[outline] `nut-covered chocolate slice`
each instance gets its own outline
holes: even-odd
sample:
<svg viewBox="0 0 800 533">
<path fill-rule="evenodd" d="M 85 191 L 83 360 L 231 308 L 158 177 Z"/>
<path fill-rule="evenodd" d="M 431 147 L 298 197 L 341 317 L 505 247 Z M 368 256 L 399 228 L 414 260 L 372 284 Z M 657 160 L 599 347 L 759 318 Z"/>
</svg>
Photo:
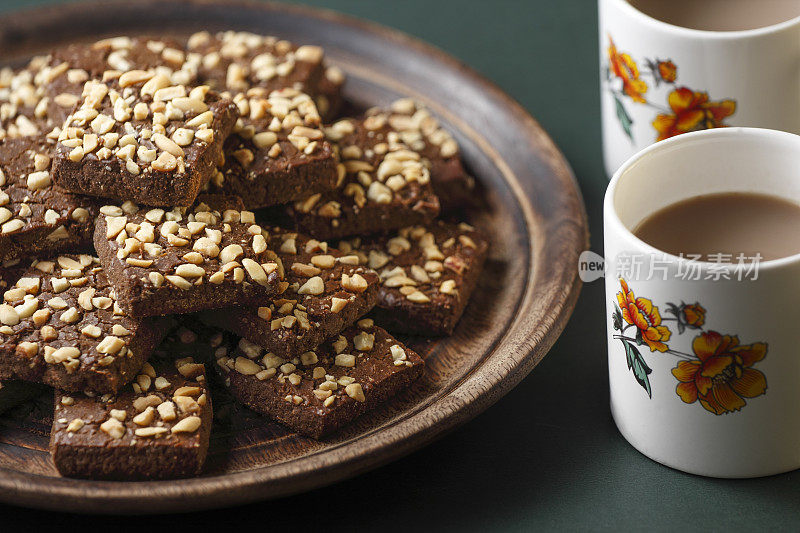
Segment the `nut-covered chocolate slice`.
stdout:
<svg viewBox="0 0 800 533">
<path fill-rule="evenodd" d="M 187 49 L 190 54 L 198 54 L 200 58 L 199 77 L 201 82 L 209 84 L 215 89 L 221 91 L 244 92 L 253 87 L 260 87 L 270 90 L 293 88 L 315 95 L 318 83 L 324 73 L 324 51 L 318 46 L 304 45 L 299 47 L 288 41 L 271 36 L 264 36 L 246 32 L 225 31 L 214 34 L 204 31 L 193 34 L 188 40 Z"/>
<path fill-rule="evenodd" d="M 242 116 L 237 120 L 234 133 L 225 143 L 225 164 L 209 182 L 208 191 L 239 195 L 243 200 L 246 208 L 253 209 L 287 203 L 335 188 L 337 181 L 337 166 L 331 145 L 324 137 L 320 124 L 320 117 L 311 97 L 294 89 L 283 89 L 270 92 L 259 87 L 232 96 Z"/>
<path fill-rule="evenodd" d="M 364 319 L 316 349 L 287 360 L 242 339 L 234 349 L 225 343 L 216 350 L 217 364 L 233 396 L 253 410 L 265 414 L 299 432 L 315 438 L 320 438 L 343 427 L 355 418 L 398 393 L 421 375 L 425 363 L 418 355 L 379 327 L 374 326 L 371 319 Z"/>
<path fill-rule="evenodd" d="M 169 76 L 155 69 L 118 72 L 105 76 L 103 81 L 90 79 L 84 86 L 82 96 L 75 109 L 67 118 L 56 144 L 53 177 L 56 183 L 69 191 L 157 206 L 190 206 L 201 188 L 210 179 L 222 157 L 222 147 L 236 120 L 237 112 L 234 104 L 209 91 L 207 86 L 190 87 L 174 83 Z"/>
<path fill-rule="evenodd" d="M 89 43 L 73 43 L 56 48 L 51 54 L 50 67 L 60 74 L 65 74 L 63 81 L 59 76 L 50 75 L 51 80 L 50 84 L 51 92 L 63 83 L 78 89 L 78 95 L 84 83 L 90 79 L 101 79 L 114 71 L 119 73 L 134 70 L 156 69 L 161 73 L 169 76 L 173 84 L 196 85 L 200 58 L 186 53 L 183 46 L 179 41 L 163 37 L 138 37 L 116 36 Z"/>
<path fill-rule="evenodd" d="M 48 89 L 53 80 L 66 73 L 66 69 L 58 65 L 51 65 L 50 56 L 36 56 L 23 68 L 16 70 L 6 67 L 0 69 L 0 140 L 13 138 L 49 135 L 55 128 L 54 138 L 58 135 L 58 129 L 77 100 L 74 95 L 56 98 L 49 94 Z"/>
<path fill-rule="evenodd" d="M 100 210 L 94 238 L 95 246 L 110 281 L 114 286 L 121 306 L 135 316 L 162 315 L 192 312 L 235 305 L 246 305 L 265 300 L 285 290 L 288 284 L 282 280 L 283 273 L 274 251 L 268 248 L 269 233 L 256 224 L 253 212 L 242 210 L 241 200 L 235 196 L 201 195 L 190 209 L 178 208 L 169 211 L 159 208 L 139 207 L 130 203 L 120 206 L 104 206 Z"/>
<path fill-rule="evenodd" d="M 362 120 L 344 119 L 325 129 L 327 137 L 337 145 L 341 162 L 340 181 L 335 191 L 311 195 L 293 204 L 292 213 L 299 228 L 320 240 L 356 235 L 361 235 L 396 229 L 412 224 L 426 224 L 439 214 L 439 202 L 431 187 L 428 163 L 421 155 L 403 142 L 399 132 L 393 129 L 386 119 L 378 117 L 368 117 Z"/>
<path fill-rule="evenodd" d="M 117 36 L 90 43 L 73 43 L 56 48 L 48 58 L 42 75 L 37 78 L 44 84 L 44 93 L 50 117 L 59 128 L 81 98 L 85 82 L 91 80 L 112 79 L 120 73 L 132 70 L 144 70 L 157 69 L 160 74 L 168 76 L 174 85 L 195 85 L 199 59 L 189 57 L 184 51 L 180 42 L 162 37 L 158 38 Z"/>
<path fill-rule="evenodd" d="M 343 330 L 372 309 L 377 300 L 379 280 L 375 272 L 358 264 L 358 256 L 344 256 L 324 243 L 299 234 L 284 232 L 276 228 L 268 228 L 271 238 L 267 245 L 276 251 L 289 285 L 285 292 L 273 300 L 248 307 L 238 307 L 204 312 L 200 316 L 206 323 L 231 331 L 283 358 L 288 359 L 316 348 L 320 343 Z"/>
<path fill-rule="evenodd" d="M 308 45 L 297 46 L 286 40 L 244 32 L 227 31 L 214 34 L 200 31 L 189 38 L 187 46 L 188 53 L 200 56 L 199 76 L 202 81 L 221 91 L 244 92 L 252 88 L 261 88 L 271 90 L 290 88 L 299 90 L 313 97 L 323 118 L 330 121 L 342 104 L 341 90 L 346 78 L 340 69 L 325 64 L 324 50 L 318 46 Z"/>
<path fill-rule="evenodd" d="M 174 360 L 156 358 L 152 364 L 146 363 L 134 381 L 116 394 L 91 397 L 57 390 L 55 394 L 54 418 L 51 437 L 51 451 L 55 466 L 62 475 L 70 477 L 116 480 L 145 480 L 184 477 L 198 474 L 202 468 L 207 452 L 212 421 L 212 408 L 203 364 L 190 357 Z"/>
<path fill-rule="evenodd" d="M 428 227 L 417 226 L 405 228 L 390 236 L 351 240 L 340 243 L 341 252 L 358 255 L 361 263 L 378 271 L 381 278 L 378 305 L 372 313 L 377 322 L 393 332 L 427 335 L 445 335 L 451 333 L 461 316 L 478 279 L 488 251 L 488 241 L 478 231 L 465 223 L 454 224 L 438 221 Z"/>
<path fill-rule="evenodd" d="M 25 257 L 45 257 L 59 253 L 91 250 L 94 221 L 99 205 L 95 199 L 69 193 L 53 183 L 51 172 L 51 158 L 55 141 L 40 135 L 0 140 L 0 262 Z"/>
<path fill-rule="evenodd" d="M 132 379 L 150 355 L 165 332 L 163 320 L 137 319 L 130 316 L 117 304 L 115 291 L 109 284 L 98 259 L 88 255 L 64 255 L 48 260 L 37 261 L 4 294 L 4 303 L 0 304 L 0 379 L 19 379 L 38 382 L 74 392 L 85 391 L 100 393 L 114 393 Z"/>
<path fill-rule="evenodd" d="M 388 109 L 376 107 L 368 110 L 365 115 L 379 121 L 386 121 L 399 135 L 402 141 L 414 150 L 420 153 L 429 165 L 432 186 L 441 203 L 443 209 L 451 210 L 460 207 L 475 206 L 478 202 L 476 195 L 476 181 L 465 170 L 461 161 L 459 146 L 450 133 L 442 127 L 436 118 L 423 106 L 408 97 L 393 102 Z"/>
</svg>

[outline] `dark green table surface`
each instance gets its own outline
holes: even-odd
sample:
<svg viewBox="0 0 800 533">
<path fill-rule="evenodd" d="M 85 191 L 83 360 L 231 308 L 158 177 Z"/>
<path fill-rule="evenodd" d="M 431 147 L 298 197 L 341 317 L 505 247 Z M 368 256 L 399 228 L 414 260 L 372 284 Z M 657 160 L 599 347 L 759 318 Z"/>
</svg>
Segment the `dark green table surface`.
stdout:
<svg viewBox="0 0 800 533">
<path fill-rule="evenodd" d="M 681 473 L 652 462 L 631 448 L 617 432 L 609 413 L 602 282 L 585 285 L 573 318 L 548 356 L 516 389 L 472 422 L 430 446 L 399 461 L 360 477 L 300 496 L 228 510 L 173 517 L 130 519 L 142 530 L 175 521 L 187 532 L 190 526 L 251 524 L 260 531 L 324 530 L 333 527 L 360 530 L 488 530 L 577 529 L 739 530 L 758 528 L 797 529 L 800 524 L 800 476 L 798 472 L 765 479 L 736 481 L 705 479 Z M 595 0 L 435 1 L 315 0 L 307 3 L 370 19 L 415 35 L 455 55 L 497 83 L 531 112 L 560 146 L 578 177 L 590 217 L 593 250 L 602 251 L 601 205 L 606 183 L 601 158 L 598 89 L 596 6 Z M 115 528 L 123 526 L 123 520 L 69 516 L 0 506 L 0 531 L 14 531 L 19 526 L 35 527 Z M 0 17 L 4 11 L 53 2 L 0 0 Z"/>
</svg>

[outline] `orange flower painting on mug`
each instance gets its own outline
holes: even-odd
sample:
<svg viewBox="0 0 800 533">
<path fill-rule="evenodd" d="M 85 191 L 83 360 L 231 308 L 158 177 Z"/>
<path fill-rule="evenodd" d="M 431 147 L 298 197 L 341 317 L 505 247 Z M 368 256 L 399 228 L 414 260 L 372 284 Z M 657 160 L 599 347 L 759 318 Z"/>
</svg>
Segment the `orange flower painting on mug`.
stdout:
<svg viewBox="0 0 800 533">
<path fill-rule="evenodd" d="M 679 361 L 672 373 L 679 382 L 675 391 L 685 403 L 693 403 L 697 400 L 707 410 L 717 415 L 738 411 L 746 405 L 746 399 L 757 397 L 765 393 L 767 386 L 766 379 L 763 373 L 750 367 L 766 356 L 767 344 L 759 342 L 748 345 L 739 345 L 738 337 L 720 334 L 714 331 L 709 331 L 695 337 L 692 345 L 693 351 L 699 360 L 693 361 Z"/>
<path fill-rule="evenodd" d="M 652 371 L 638 347 L 647 346 L 653 352 L 678 358 L 677 365 L 670 371 L 677 381 L 675 392 L 680 400 L 687 404 L 699 403 L 705 410 L 716 415 L 738 412 L 747 405 L 747 400 L 766 394 L 767 381 L 764 373 L 753 367 L 767 356 L 768 344 L 764 342 L 741 344 L 737 335 L 721 334 L 713 330 L 703 331 L 707 317 L 707 310 L 698 302 L 677 304 L 668 302 L 663 306 L 668 316 L 663 318 L 651 299 L 636 296 L 625 279 L 619 278 L 621 290 L 616 294 L 615 308 L 612 314 L 613 337 L 621 342 L 624 347 L 627 365 L 637 382 L 651 398 L 653 393 L 650 378 Z M 688 328 L 701 331 L 692 341 L 690 353 L 680 351 L 666 344 L 672 339 L 672 332 L 665 322 L 674 323 L 680 337 Z"/>
<path fill-rule="evenodd" d="M 629 112 L 625 101 L 630 100 L 635 104 L 648 106 L 656 112 L 651 124 L 655 132 L 655 140 L 660 141 L 683 133 L 727 126 L 725 120 L 736 112 L 736 101 L 732 99 L 711 100 L 707 92 L 695 90 L 685 86 L 677 86 L 678 67 L 672 60 L 644 59 L 642 71 L 630 54 L 619 51 L 613 39 L 609 35 L 608 64 L 605 70 L 605 78 L 615 104 L 616 115 L 625 134 L 633 141 L 633 119 Z M 652 80 L 655 89 L 665 86 L 668 90 L 666 94 L 666 106 L 658 103 L 653 97 L 646 97 L 649 87 L 644 77 Z"/>
<path fill-rule="evenodd" d="M 633 291 L 629 289 L 625 280 L 621 278 L 620 283 L 623 291 L 617 293 L 617 297 L 623 319 L 626 323 L 637 326 L 637 334 L 644 343 L 648 345 L 651 351 L 665 352 L 668 348 L 665 342 L 671 337 L 671 331 L 665 326 L 661 324 L 661 317 L 658 308 L 654 306 L 648 298 L 636 298 Z"/>
<path fill-rule="evenodd" d="M 640 79 L 639 70 L 636 64 L 628 53 L 619 53 L 613 41 L 609 38 L 610 43 L 608 48 L 609 64 L 609 68 L 614 75 L 622 81 L 622 87 L 623 93 L 635 101 L 642 103 L 647 102 L 643 95 L 648 89 L 647 83 Z"/>
<path fill-rule="evenodd" d="M 658 73 L 661 79 L 662 80 L 668 83 L 672 83 L 676 81 L 677 77 L 677 67 L 670 59 L 665 61 L 658 61 L 657 65 Z"/>
<path fill-rule="evenodd" d="M 652 124 L 658 133 L 657 140 L 661 140 L 687 132 L 721 127 L 725 126 L 723 120 L 735 113 L 736 105 L 733 100 L 727 100 L 716 102 L 709 101 L 708 93 L 702 92 L 696 92 L 684 87 L 680 87 L 673 90 L 667 98 L 672 113 L 664 114 L 658 114 Z"/>
</svg>

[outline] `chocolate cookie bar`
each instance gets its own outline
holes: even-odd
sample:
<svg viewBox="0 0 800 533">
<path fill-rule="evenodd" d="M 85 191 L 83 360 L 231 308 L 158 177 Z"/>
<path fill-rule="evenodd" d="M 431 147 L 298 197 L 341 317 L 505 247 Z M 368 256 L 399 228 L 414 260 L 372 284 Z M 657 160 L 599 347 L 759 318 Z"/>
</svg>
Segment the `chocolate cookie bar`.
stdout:
<svg viewBox="0 0 800 533">
<path fill-rule="evenodd" d="M 257 87 L 269 90 L 292 88 L 311 95 L 319 107 L 320 113 L 326 121 L 334 117 L 342 103 L 341 90 L 346 78 L 340 69 L 325 64 L 323 48 L 311 45 L 297 46 L 286 40 L 244 32 L 227 31 L 212 35 L 207 32 L 199 32 L 189 38 L 187 46 L 188 53 L 200 56 L 199 76 L 202 81 L 221 91 L 243 92 Z"/>
<path fill-rule="evenodd" d="M 281 296 L 257 306 L 232 308 L 204 312 L 199 317 L 207 323 L 235 333 L 284 359 L 315 349 L 320 343 L 346 328 L 372 309 L 376 302 L 379 282 L 377 274 L 368 268 L 356 265 L 358 258 L 354 256 L 344 257 L 325 243 L 294 233 L 283 233 L 271 227 L 268 247 L 276 251 L 289 286 Z"/>
<path fill-rule="evenodd" d="M 115 292 L 109 284 L 98 259 L 87 255 L 65 255 L 49 260 L 35 262 L 12 287 L 4 292 L 4 302 L 0 308 L 0 380 L 19 379 L 38 382 L 74 392 L 87 390 L 99 393 L 114 393 L 131 380 L 147 359 L 165 332 L 163 321 L 135 319 L 125 313 L 118 304 Z"/>
<path fill-rule="evenodd" d="M 252 212 L 242 210 L 241 200 L 232 196 L 201 195 L 191 209 L 177 208 L 169 211 L 159 208 L 138 207 L 130 202 L 122 206 L 104 206 L 100 210 L 94 237 L 95 247 L 110 281 L 114 286 L 121 307 L 135 316 L 163 315 L 192 312 L 234 305 L 246 305 L 267 299 L 285 290 L 287 284 L 281 280 L 281 274 L 274 252 L 267 248 L 268 235 L 257 225 Z"/>
<path fill-rule="evenodd" d="M 452 224 L 438 221 L 426 228 L 420 226 L 404 228 L 395 235 L 340 243 L 341 252 L 357 254 L 362 263 L 378 271 L 382 282 L 379 292 L 379 300 L 373 315 L 378 323 L 393 332 L 424 335 L 446 335 L 451 333 L 460 318 L 476 284 L 488 251 L 488 242 L 478 231 L 466 224 Z"/>
<path fill-rule="evenodd" d="M 342 427 L 363 413 L 374 408 L 406 387 L 422 374 L 424 362 L 417 354 L 392 337 L 383 329 L 374 326 L 371 319 L 362 319 L 357 325 L 344 331 L 336 338 L 323 344 L 318 349 L 288 360 L 279 357 L 245 340 L 241 340 L 234 351 L 224 344 L 217 351 L 217 366 L 224 375 L 232 395 L 238 400 L 257 412 L 263 413 L 305 435 L 320 438 Z"/>
<path fill-rule="evenodd" d="M 85 83 L 91 79 L 111 79 L 120 73 L 132 70 L 157 70 L 160 74 L 168 76 L 173 84 L 195 85 L 197 70 L 197 61 L 191 61 L 184 52 L 181 43 L 170 39 L 120 36 L 105 39 L 92 43 L 71 44 L 57 48 L 52 52 L 47 62 L 47 77 L 43 79 L 45 96 L 48 100 L 51 118 L 59 127 L 76 104 L 80 101 Z"/>
<path fill-rule="evenodd" d="M 187 41 L 187 51 L 200 57 L 199 72 L 199 80 L 219 91 L 244 92 L 255 87 L 261 87 L 269 91 L 287 88 L 293 88 L 314 96 L 319 82 L 324 73 L 324 52 L 320 47 L 308 45 L 296 46 L 288 41 L 269 36 L 264 36 L 246 32 L 227 31 L 214 34 L 205 31 L 193 34 Z"/>
<path fill-rule="evenodd" d="M 439 198 L 443 209 L 451 210 L 460 207 L 476 205 L 475 191 L 476 185 L 474 178 L 467 173 L 462 164 L 458 144 L 448 131 L 442 128 L 436 118 L 424 107 L 409 98 L 396 100 L 388 109 L 372 108 L 365 115 L 379 121 L 386 121 L 399 135 L 401 140 L 411 148 L 421 154 L 429 163 L 431 183 L 434 191 Z"/>
<path fill-rule="evenodd" d="M 55 466 L 62 475 L 70 477 L 111 480 L 145 480 L 184 477 L 198 474 L 201 470 L 207 453 L 212 421 L 212 406 L 206 382 L 204 366 L 189 356 L 172 361 L 164 359 L 145 364 L 135 381 L 113 396 L 109 395 L 93 397 L 56 391 L 51 441 L 51 451 Z"/>
<path fill-rule="evenodd" d="M 294 89 L 282 89 L 268 93 L 266 89 L 256 88 L 232 96 L 241 115 L 231 136 L 225 144 L 226 163 L 209 183 L 209 191 L 238 195 L 243 199 L 246 208 L 253 209 L 291 202 L 312 194 L 334 189 L 337 183 L 337 167 L 332 146 L 324 138 L 317 109 L 309 96 Z"/>
<path fill-rule="evenodd" d="M 76 252 L 90 250 L 98 204 L 94 199 L 69 193 L 53 184 L 50 170 L 54 141 L 42 135 L 15 138 L 8 138 L 0 142 L 0 261 L 32 256 L 45 257 L 64 252 Z"/>
<path fill-rule="evenodd" d="M 53 178 L 56 183 L 69 191 L 157 206 L 190 206 L 201 188 L 215 172 L 217 163 L 222 160 L 222 147 L 234 124 L 237 114 L 235 105 L 202 86 L 191 89 L 182 84 L 174 85 L 169 77 L 154 70 L 134 70 L 105 76 L 104 81 L 90 80 L 84 86 L 83 93 L 75 111 L 67 117 L 56 146 Z"/>
<path fill-rule="evenodd" d="M 66 71 L 59 65 L 51 65 L 50 56 L 36 56 L 23 68 L 16 70 L 7 67 L 0 69 L 0 140 L 21 137 L 45 135 L 50 134 L 56 128 L 60 126 L 75 102 L 73 95 L 69 95 L 67 99 L 54 97 L 48 93 L 48 85 Z M 56 129 L 55 136 L 59 133 Z"/>
<path fill-rule="evenodd" d="M 172 84 L 189 85 L 196 85 L 200 57 L 192 57 L 185 52 L 183 44 L 179 41 L 163 37 L 139 37 L 117 36 L 90 43 L 75 43 L 56 48 L 51 54 L 50 66 L 60 73 L 71 74 L 63 79 L 57 76 L 50 75 L 50 91 L 58 90 L 60 83 L 75 89 L 79 95 L 84 83 L 90 79 L 101 79 L 112 71 L 121 73 L 133 70 L 155 70 L 170 77 Z"/>
<path fill-rule="evenodd" d="M 439 201 L 430 185 L 430 171 L 421 155 L 403 143 L 398 132 L 392 129 L 387 120 L 368 117 L 364 120 L 344 119 L 325 129 L 326 136 L 337 144 L 341 160 L 340 181 L 335 191 L 312 195 L 293 204 L 292 213 L 299 229 L 319 239 L 329 239 L 392 230 L 411 224 L 427 224 L 439 214 Z"/>
</svg>

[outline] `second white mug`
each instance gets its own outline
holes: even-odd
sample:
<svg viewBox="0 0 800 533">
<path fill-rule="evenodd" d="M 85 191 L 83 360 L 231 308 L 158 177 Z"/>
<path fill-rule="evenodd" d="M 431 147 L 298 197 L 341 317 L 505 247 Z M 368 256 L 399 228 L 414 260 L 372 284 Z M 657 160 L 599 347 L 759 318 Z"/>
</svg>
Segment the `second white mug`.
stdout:
<svg viewBox="0 0 800 533">
<path fill-rule="evenodd" d="M 728 126 L 745 126 L 767 128 L 800 134 L 800 16 L 771 26 L 741 31 L 707 31 L 684 28 L 663 22 L 644 14 L 625 0 L 599 0 L 602 128 L 605 166 L 608 178 L 631 156 L 654 142 L 686 132 Z"/>
<path fill-rule="evenodd" d="M 604 208 L 608 358 L 612 414 L 621 433 L 638 450 L 657 461 L 691 473 L 721 477 L 748 477 L 768 475 L 800 468 L 800 304 L 800 254 L 762 262 L 749 259 L 731 264 L 696 261 L 661 252 L 638 238 L 633 231 L 649 215 L 665 207 L 702 195 L 732 192 L 748 192 L 779 196 L 800 205 L 800 136 L 772 130 L 749 128 L 729 128 L 690 133 L 650 146 L 626 162 L 613 177 L 606 194 Z"/>
</svg>

